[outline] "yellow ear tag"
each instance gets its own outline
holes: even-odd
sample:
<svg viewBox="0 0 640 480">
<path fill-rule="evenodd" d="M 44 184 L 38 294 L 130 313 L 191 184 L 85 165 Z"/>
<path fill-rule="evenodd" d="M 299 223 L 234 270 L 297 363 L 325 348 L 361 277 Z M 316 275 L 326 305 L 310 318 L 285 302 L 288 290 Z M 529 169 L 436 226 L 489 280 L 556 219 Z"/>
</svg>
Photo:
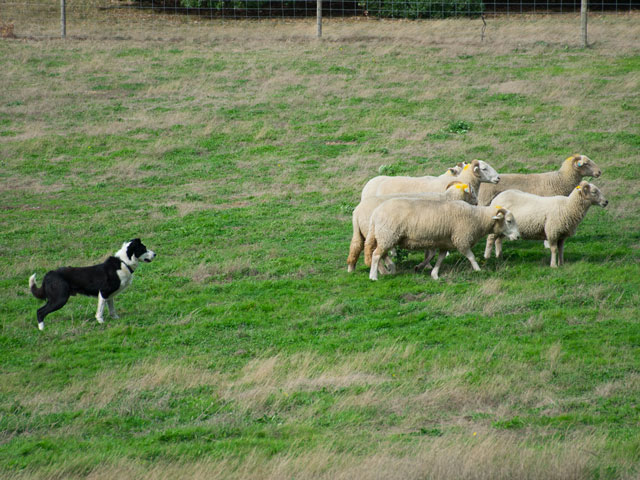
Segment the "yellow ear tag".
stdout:
<svg viewBox="0 0 640 480">
<path fill-rule="evenodd" d="M 498 205 L 495 206 L 496 209 L 499 209 L 504 208 Z"/>
<path fill-rule="evenodd" d="M 569 157 L 564 161 L 568 161 L 573 159 L 575 157 L 572 156 L 570 157 Z"/>
<path fill-rule="evenodd" d="M 470 164 L 466 164 L 463 169 L 463 171 L 468 169 L 470 166 Z"/>
<path fill-rule="evenodd" d="M 581 187 L 579 184 L 577 187 L 576 185 L 576 190 L 580 190 L 581 188 Z"/>
<path fill-rule="evenodd" d="M 459 189 L 463 189 L 467 187 L 467 185 L 465 184 L 457 184 L 456 183 L 455 188 Z"/>
</svg>

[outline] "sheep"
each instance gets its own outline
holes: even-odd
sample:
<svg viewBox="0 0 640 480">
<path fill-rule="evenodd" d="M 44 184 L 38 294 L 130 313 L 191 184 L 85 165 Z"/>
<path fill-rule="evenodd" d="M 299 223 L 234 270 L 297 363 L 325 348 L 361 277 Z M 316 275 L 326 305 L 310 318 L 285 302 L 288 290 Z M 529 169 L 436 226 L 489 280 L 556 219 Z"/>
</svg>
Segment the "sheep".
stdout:
<svg viewBox="0 0 640 480">
<path fill-rule="evenodd" d="M 382 195 L 377 192 L 380 185 L 390 179 L 401 178 L 413 178 L 415 177 L 395 176 L 379 175 L 369 180 L 362 190 L 361 196 L 361 200 L 368 197 Z M 416 177 L 425 180 L 429 179 L 444 178 L 452 179 L 450 177 L 457 177 L 462 171 L 466 163 L 461 162 L 456 165 L 447 169 L 444 173 L 439 176 L 434 176 L 428 175 L 421 177 Z M 418 191 L 410 191 L 404 192 L 396 192 L 397 193 L 421 193 Z M 391 194 L 395 192 L 390 192 L 388 193 Z"/>
<path fill-rule="evenodd" d="M 567 238 L 575 234 L 577 228 L 591 206 L 597 204 L 603 208 L 608 205 L 608 201 L 595 185 L 583 181 L 566 197 L 561 195 L 546 197 L 516 190 L 508 190 L 495 197 L 491 204 L 496 208 L 502 207 L 510 209 L 517 219 L 522 238 L 529 239 L 540 239 L 544 240 L 551 250 L 551 259 L 550 266 L 554 268 L 564 263 L 564 243 Z M 492 247 L 495 242 L 496 257 L 502 256 L 502 248 L 500 235 L 488 235 L 484 258 L 490 258 Z"/>
<path fill-rule="evenodd" d="M 400 195 L 388 195 L 384 196 L 378 196 L 368 197 L 362 200 L 354 210 L 352 215 L 353 233 L 347 262 L 348 266 L 348 272 L 353 272 L 357 261 L 364 246 L 364 242 L 367 234 L 371 215 L 375 208 L 387 200 L 398 197 Z M 449 183 L 445 192 L 433 192 L 422 194 L 403 194 L 402 197 L 416 197 L 434 200 L 461 200 L 477 206 L 477 198 L 474 191 L 467 184 L 454 180 Z M 385 260 L 388 268 L 394 269 L 393 265 L 387 257 Z"/>
<path fill-rule="evenodd" d="M 397 178 L 413 178 L 411 177 L 398 177 L 383 175 L 379 175 L 369 180 L 363 189 L 361 196 L 361 200 L 368 197 L 379 195 L 375 192 L 378 190 L 379 185 L 390 179 Z M 453 167 L 448 168 L 444 173 L 437 177 L 435 176 L 430 176 L 418 177 L 424 179 L 446 178 L 451 181 L 451 177 L 457 177 L 462 171 L 466 164 L 465 162 L 460 162 Z M 420 193 L 418 192 L 406 192 L 409 193 Z"/>
<path fill-rule="evenodd" d="M 514 189 L 542 196 L 569 195 L 585 176 L 599 177 L 603 172 L 594 162 L 585 155 L 575 154 L 566 159 L 559 170 L 551 172 L 526 174 L 502 174 L 499 184 L 489 185 L 484 185 L 479 188 L 479 205 L 489 205 L 495 196 L 504 191 Z"/>
<path fill-rule="evenodd" d="M 362 192 L 361 199 L 371 196 L 376 196 L 392 194 L 409 193 L 443 192 L 446 188 L 450 181 L 449 177 L 445 175 L 438 177 L 433 177 L 429 176 L 419 177 L 398 176 L 392 177 L 376 177 L 370 180 L 365 186 Z M 455 178 L 458 180 L 469 185 L 474 191 L 478 191 L 481 182 L 497 183 L 500 179 L 499 175 L 490 165 L 483 161 L 477 160 L 473 160 L 471 163 L 464 166 L 462 172 Z"/>
<path fill-rule="evenodd" d="M 438 273 L 446 251 L 455 248 L 469 260 L 474 270 L 480 270 L 471 248 L 481 237 L 490 233 L 504 235 L 511 239 L 519 238 L 518 228 L 513 214 L 506 209 L 502 208 L 472 206 L 462 201 L 437 201 L 412 198 L 394 198 L 386 201 L 376 208 L 372 214 L 365 246 L 365 259 L 371 259 L 370 280 L 377 280 L 379 261 L 385 257 L 390 249 L 396 246 L 412 249 L 439 249 L 439 257 L 431 273 L 432 279 L 438 279 Z"/>
</svg>

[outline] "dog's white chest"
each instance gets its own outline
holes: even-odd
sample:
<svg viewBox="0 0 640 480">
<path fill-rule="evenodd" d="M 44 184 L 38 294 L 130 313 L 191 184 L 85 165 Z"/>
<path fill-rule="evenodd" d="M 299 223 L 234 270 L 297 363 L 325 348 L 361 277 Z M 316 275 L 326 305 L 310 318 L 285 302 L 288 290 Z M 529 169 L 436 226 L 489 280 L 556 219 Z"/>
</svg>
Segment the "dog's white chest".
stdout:
<svg viewBox="0 0 640 480">
<path fill-rule="evenodd" d="M 118 289 L 112 294 L 113 297 L 128 287 L 131 283 L 133 279 L 133 274 L 125 267 L 116 272 L 120 280 L 120 285 Z"/>
</svg>

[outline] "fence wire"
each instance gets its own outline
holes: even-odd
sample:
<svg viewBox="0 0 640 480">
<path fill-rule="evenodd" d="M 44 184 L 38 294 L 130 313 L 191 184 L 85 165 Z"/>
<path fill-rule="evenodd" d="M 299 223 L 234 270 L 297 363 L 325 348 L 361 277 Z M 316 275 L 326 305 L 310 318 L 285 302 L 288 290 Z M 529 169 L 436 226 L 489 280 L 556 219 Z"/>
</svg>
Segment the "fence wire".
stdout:
<svg viewBox="0 0 640 480">
<path fill-rule="evenodd" d="M 439 18 L 488 15 L 575 13 L 580 11 L 580 0 L 323 0 L 323 16 L 334 17 L 419 18 Z M 243 19 L 247 18 L 314 17 L 316 13 L 316 0 L 112 0 L 66 0 L 66 9 L 72 15 L 86 16 L 95 15 L 102 11 L 142 11 L 165 14 L 217 18 Z M 43 13 L 56 14 L 60 9 L 60 0 L 0 0 L 0 20 L 10 20 L 14 14 Z M 640 9 L 640 0 L 589 0 L 588 5 L 590 12 L 607 12 L 624 13 Z"/>
<path fill-rule="evenodd" d="M 317 0 L 66 0 L 66 24 L 77 32 L 82 32 L 80 23 L 101 22 L 105 26 L 121 20 L 135 20 L 142 17 L 156 19 L 270 19 L 311 18 L 316 16 Z M 530 14 L 580 13 L 580 0 L 322 0 L 322 16 L 326 18 L 420 19 L 462 17 L 475 18 L 483 16 L 492 16 Z M 0 36 L 7 37 L 24 34 L 33 35 L 55 35 L 60 20 L 61 0 L 0 0 Z M 640 0 L 589 0 L 588 4 L 590 13 L 628 13 L 640 9 Z"/>
</svg>

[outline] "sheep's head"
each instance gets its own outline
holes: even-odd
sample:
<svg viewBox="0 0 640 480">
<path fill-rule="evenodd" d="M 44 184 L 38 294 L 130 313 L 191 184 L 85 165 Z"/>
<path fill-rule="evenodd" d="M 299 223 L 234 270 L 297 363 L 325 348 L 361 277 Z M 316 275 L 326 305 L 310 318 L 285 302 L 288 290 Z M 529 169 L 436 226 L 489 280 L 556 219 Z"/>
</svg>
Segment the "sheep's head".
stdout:
<svg viewBox="0 0 640 480">
<path fill-rule="evenodd" d="M 454 177 L 459 175 L 463 170 L 466 164 L 465 162 L 459 162 L 459 163 L 452 167 L 448 168 L 446 172 L 445 172 L 448 176 L 452 176 Z"/>
<path fill-rule="evenodd" d="M 452 181 L 447 185 L 446 190 L 448 193 L 448 197 L 452 199 L 464 201 L 472 205 L 477 205 L 478 203 L 477 195 L 471 186 L 465 183 L 458 181 Z"/>
<path fill-rule="evenodd" d="M 474 175 L 478 178 L 480 182 L 489 183 L 499 183 L 500 178 L 496 170 L 487 163 L 483 161 L 475 159 L 471 163 L 466 165 L 463 169 L 471 168 Z"/>
<path fill-rule="evenodd" d="M 514 215 L 508 210 L 500 206 L 496 206 L 497 212 L 492 218 L 495 221 L 493 233 L 506 236 L 510 240 L 517 240 L 521 237 L 518 228 Z"/>
<path fill-rule="evenodd" d="M 583 177 L 587 176 L 591 176 L 597 178 L 602 174 L 602 170 L 587 156 L 578 154 L 575 154 L 565 160 L 571 163 L 574 169 Z"/>
<path fill-rule="evenodd" d="M 593 205 L 598 205 L 604 208 L 608 205 L 608 200 L 604 196 L 598 187 L 583 180 L 576 188 L 579 192 L 583 199 Z"/>
</svg>

